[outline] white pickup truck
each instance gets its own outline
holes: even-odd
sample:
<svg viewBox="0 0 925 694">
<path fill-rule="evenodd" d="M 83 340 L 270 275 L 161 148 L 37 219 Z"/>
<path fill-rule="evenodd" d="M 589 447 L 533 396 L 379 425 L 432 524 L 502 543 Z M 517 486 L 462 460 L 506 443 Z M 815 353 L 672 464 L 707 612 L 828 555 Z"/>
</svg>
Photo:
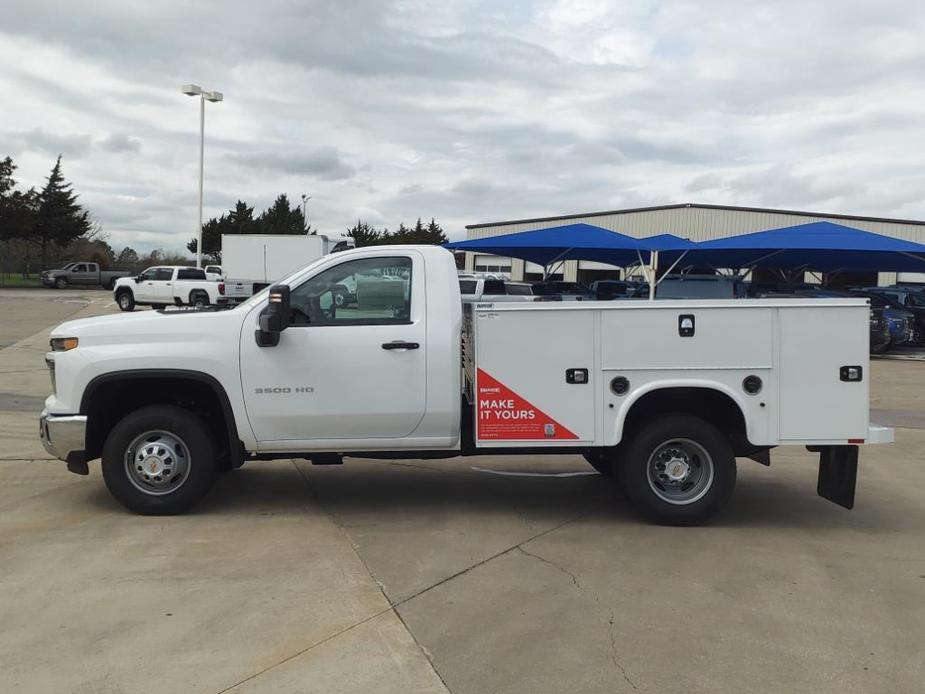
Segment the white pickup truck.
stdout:
<svg viewBox="0 0 925 694">
<path fill-rule="evenodd" d="M 163 308 L 169 305 L 186 305 L 200 308 L 210 306 L 225 306 L 228 302 L 224 283 L 208 279 L 204 270 L 185 266 L 155 266 L 147 269 L 137 276 L 120 278 L 115 283 L 113 290 L 114 300 L 122 311 L 131 312 L 137 305 L 147 305 L 156 308 Z"/>
<path fill-rule="evenodd" d="M 104 480 L 114 497 L 134 512 L 153 514 L 183 513 L 207 493 L 218 470 L 258 459 L 304 457 L 316 464 L 340 463 L 344 457 L 437 458 L 481 454 L 582 454 L 598 471 L 619 481 L 634 506 L 656 522 L 681 525 L 700 523 L 718 512 L 734 490 L 737 456 L 769 464 L 771 447 L 796 444 L 820 452 L 818 494 L 848 508 L 853 506 L 859 444 L 890 442 L 893 430 L 869 424 L 868 305 L 863 299 L 655 301 L 462 305 L 453 256 L 437 246 L 365 247 L 324 257 L 235 308 L 218 312 L 148 312 L 127 316 L 104 316 L 63 323 L 53 331 L 48 359 L 54 389 L 41 415 L 40 430 L 44 447 L 76 473 L 87 474 L 89 461 L 100 458 Z M 335 305 L 332 289 L 349 279 L 356 284 L 356 302 L 345 309 Z"/>
</svg>

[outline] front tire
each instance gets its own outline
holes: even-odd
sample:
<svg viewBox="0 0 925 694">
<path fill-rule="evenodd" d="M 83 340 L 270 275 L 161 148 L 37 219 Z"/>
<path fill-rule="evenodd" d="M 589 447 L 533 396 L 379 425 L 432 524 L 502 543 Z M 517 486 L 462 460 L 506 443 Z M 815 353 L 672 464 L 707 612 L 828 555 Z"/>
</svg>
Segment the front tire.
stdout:
<svg viewBox="0 0 925 694">
<path fill-rule="evenodd" d="M 67 288 L 68 284 L 67 278 L 60 277 L 55 280 L 54 285 L 56 289 L 62 290 Z"/>
<path fill-rule="evenodd" d="M 142 515 L 173 515 L 185 512 L 202 499 L 211 487 L 217 470 L 213 441 L 207 425 L 189 411 L 171 405 L 155 405 L 136 410 L 118 422 L 107 437 L 102 454 L 102 471 L 105 483 L 113 497 L 129 510 Z"/>
<path fill-rule="evenodd" d="M 653 522 L 666 525 L 685 526 L 698 525 L 710 519 L 723 508 L 731 496 L 736 480 L 736 463 L 730 441 L 713 425 L 697 417 L 686 415 L 666 415 L 653 421 L 641 429 L 630 441 L 620 471 L 622 485 L 635 508 Z"/>
<path fill-rule="evenodd" d="M 121 311 L 128 312 L 134 311 L 135 303 L 133 295 L 130 290 L 124 290 L 117 293 L 116 298 L 116 302 Z"/>
</svg>

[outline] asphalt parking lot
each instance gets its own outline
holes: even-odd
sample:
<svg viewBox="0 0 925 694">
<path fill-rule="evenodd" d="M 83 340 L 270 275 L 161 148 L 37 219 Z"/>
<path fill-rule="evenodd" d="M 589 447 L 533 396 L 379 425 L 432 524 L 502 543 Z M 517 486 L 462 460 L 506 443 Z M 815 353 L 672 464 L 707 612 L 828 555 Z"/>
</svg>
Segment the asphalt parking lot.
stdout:
<svg viewBox="0 0 925 694">
<path fill-rule="evenodd" d="M 435 461 L 348 460 L 344 466 L 314 467 L 304 461 L 255 462 L 223 477 L 197 512 L 183 517 L 148 518 L 129 515 L 108 496 L 95 464 L 88 478 L 72 475 L 45 454 L 36 436 L 37 416 L 50 385 L 43 361 L 50 327 L 66 319 L 116 311 L 109 293 L 100 291 L 0 290 L 0 666 L 1 692 L 687 692 L 921 692 L 925 681 L 925 468 L 924 366 L 914 360 L 875 360 L 871 366 L 873 420 L 898 427 L 896 444 L 863 449 L 856 508 L 851 513 L 817 498 L 815 457 L 803 450 L 774 451 L 770 469 L 743 459 L 733 503 L 714 523 L 702 528 L 655 528 L 636 519 L 618 491 L 575 456 L 484 458 Z"/>
</svg>

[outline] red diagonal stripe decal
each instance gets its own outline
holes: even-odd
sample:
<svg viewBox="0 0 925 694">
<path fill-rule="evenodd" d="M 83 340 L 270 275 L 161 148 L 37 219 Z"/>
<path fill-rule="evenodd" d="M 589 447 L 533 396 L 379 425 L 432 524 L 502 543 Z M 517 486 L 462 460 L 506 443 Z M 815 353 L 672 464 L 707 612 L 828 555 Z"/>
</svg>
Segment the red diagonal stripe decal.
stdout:
<svg viewBox="0 0 925 694">
<path fill-rule="evenodd" d="M 476 390 L 476 408 L 477 440 L 557 440 L 578 439 L 577 435 L 550 417 L 545 413 L 482 370 L 478 368 Z"/>
</svg>

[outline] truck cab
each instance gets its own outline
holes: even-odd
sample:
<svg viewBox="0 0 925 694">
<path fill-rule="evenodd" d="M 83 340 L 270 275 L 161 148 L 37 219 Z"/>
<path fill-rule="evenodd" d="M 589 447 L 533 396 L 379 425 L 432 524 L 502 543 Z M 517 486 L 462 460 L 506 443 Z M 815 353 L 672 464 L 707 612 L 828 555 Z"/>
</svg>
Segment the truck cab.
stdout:
<svg viewBox="0 0 925 694">
<path fill-rule="evenodd" d="M 46 400 L 40 428 L 45 447 L 75 472 L 87 473 L 89 461 L 100 458 L 107 487 L 124 506 L 139 513 L 181 513 L 207 493 L 217 470 L 269 458 L 306 457 L 319 464 L 339 463 L 350 456 L 412 458 L 486 454 L 581 454 L 605 476 L 620 480 L 637 509 L 656 521 L 684 525 L 702 522 L 718 512 L 733 491 L 736 455 L 765 461 L 769 448 L 784 444 L 816 446 L 827 462 L 820 470 L 820 494 L 848 507 L 853 503 L 858 444 L 892 440 L 892 431 L 868 423 L 867 302 L 861 299 L 774 301 L 515 303 L 462 305 L 453 255 L 434 246 L 365 247 L 325 256 L 236 307 L 221 312 L 154 312 L 71 321 L 54 329 L 48 360 L 55 392 Z M 355 302 L 338 306 L 336 290 L 346 285 L 355 287 Z M 627 335 L 652 335 L 654 342 L 642 350 Z M 730 331 L 748 339 L 728 341 Z M 820 329 L 830 338 L 821 349 Z M 820 412 L 820 403 L 838 405 Z"/>
</svg>

